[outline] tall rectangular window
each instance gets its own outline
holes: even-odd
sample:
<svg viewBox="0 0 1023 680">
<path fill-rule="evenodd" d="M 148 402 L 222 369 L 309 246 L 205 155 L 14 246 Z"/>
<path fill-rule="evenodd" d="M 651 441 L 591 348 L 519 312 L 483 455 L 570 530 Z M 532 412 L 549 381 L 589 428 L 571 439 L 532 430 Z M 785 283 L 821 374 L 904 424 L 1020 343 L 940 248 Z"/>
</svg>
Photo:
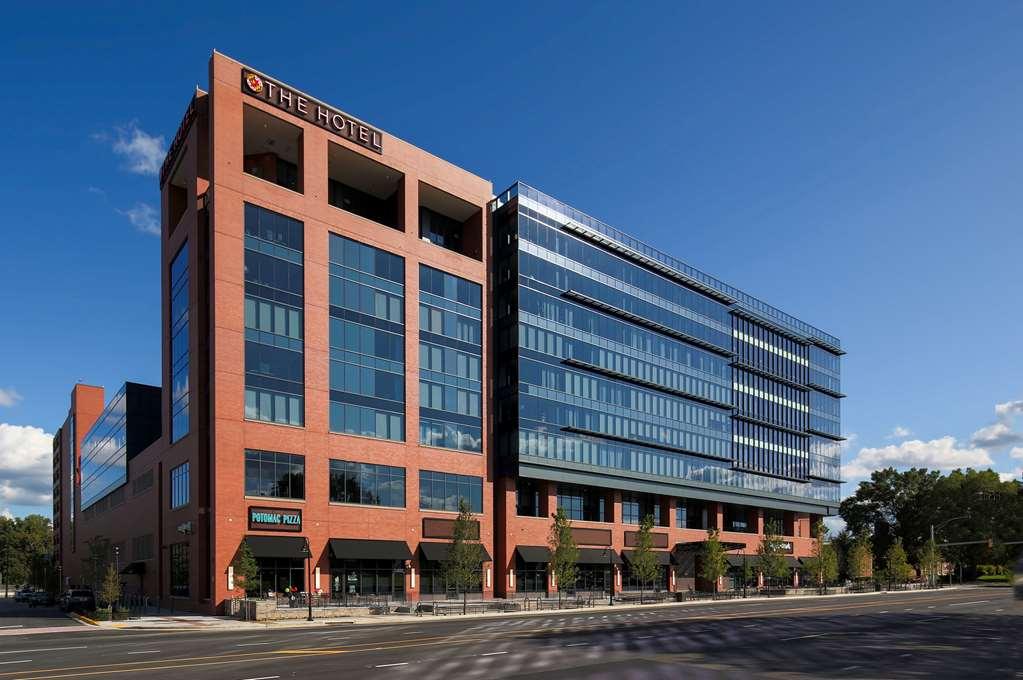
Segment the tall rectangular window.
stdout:
<svg viewBox="0 0 1023 680">
<path fill-rule="evenodd" d="M 400 467 L 336 460 L 330 460 L 330 501 L 335 502 L 392 507 L 405 507 L 405 469 Z"/>
<path fill-rule="evenodd" d="M 304 457 L 300 455 L 267 451 L 245 450 L 245 495 L 296 500 L 304 499 Z"/>
<path fill-rule="evenodd" d="M 185 462 L 171 470 L 170 474 L 171 488 L 171 509 L 176 509 L 186 506 L 190 500 L 190 484 L 189 463 Z"/>
<path fill-rule="evenodd" d="M 482 446 L 482 425 L 481 408 L 482 368 L 481 323 L 482 289 L 480 285 L 420 264 L 420 444 L 480 453 Z"/>
<path fill-rule="evenodd" d="M 401 257 L 332 233 L 329 240 L 329 283 L 330 405 L 329 422 L 331 431 L 404 442 L 405 374 L 404 261 Z"/>
<path fill-rule="evenodd" d="M 304 425 L 304 344 L 303 340 L 304 288 L 304 226 L 302 222 L 251 204 L 245 204 L 245 415 L 247 419 L 297 426 Z"/>
<path fill-rule="evenodd" d="M 189 348 L 189 299 L 190 295 L 189 248 L 186 240 L 172 261 L 170 267 L 170 325 L 171 351 L 171 443 L 176 442 L 188 433 L 190 428 L 189 413 L 189 399 L 190 395 L 189 376 L 190 355 Z"/>
<path fill-rule="evenodd" d="M 189 585 L 190 577 L 190 545 L 186 542 L 171 544 L 169 549 L 170 557 L 170 595 L 177 597 L 188 597 L 190 593 Z"/>
<path fill-rule="evenodd" d="M 464 500 L 469 506 L 471 513 L 482 513 L 482 478 L 478 477 L 431 471 L 420 470 L 420 509 L 429 510 L 459 511 L 460 502 Z"/>
</svg>

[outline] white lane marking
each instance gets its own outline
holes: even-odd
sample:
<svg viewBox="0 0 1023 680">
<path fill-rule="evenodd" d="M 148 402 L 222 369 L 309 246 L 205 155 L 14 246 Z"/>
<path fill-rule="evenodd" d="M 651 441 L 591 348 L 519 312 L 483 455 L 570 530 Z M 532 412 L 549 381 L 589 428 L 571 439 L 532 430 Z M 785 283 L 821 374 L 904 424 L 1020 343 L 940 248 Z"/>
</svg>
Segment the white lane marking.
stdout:
<svg viewBox="0 0 1023 680">
<path fill-rule="evenodd" d="M 6 625 L 4 626 L 0 626 L 0 629 L 7 629 L 22 628 L 25 626 L 21 625 Z"/>
<path fill-rule="evenodd" d="M 577 643 L 572 643 L 564 645 L 566 647 L 586 646 L 590 643 L 584 642 L 579 642 Z"/>
<path fill-rule="evenodd" d="M 329 638 L 324 638 L 325 641 L 342 641 L 348 639 L 348 637 L 327 637 Z"/>
<path fill-rule="evenodd" d="M 403 666 L 408 665 L 408 662 L 399 662 L 401 663 L 396 663 L 382 664 L 374 666 L 376 668 L 383 668 L 390 667 Z"/>
<path fill-rule="evenodd" d="M 951 603 L 947 606 L 955 606 L 970 605 L 975 604 L 988 603 L 990 600 L 980 600 L 982 601 L 960 602 L 955 603 Z"/>
<path fill-rule="evenodd" d="M 7 654 L 28 653 L 46 651 L 58 651 L 80 649 L 86 649 L 86 646 L 82 645 L 83 646 L 74 646 L 50 648 L 42 648 L 30 649 L 14 650 L 0 651 L 0 654 Z"/>
<path fill-rule="evenodd" d="M 1001 612 L 1005 610 L 1003 609 L 995 609 L 996 613 L 999 612 Z"/>
<path fill-rule="evenodd" d="M 748 624 L 743 626 L 745 628 L 753 628 L 757 627 L 757 624 Z"/>
<path fill-rule="evenodd" d="M 904 609 L 904 611 L 911 611 L 914 609 L 912 608 L 908 608 Z"/>
<path fill-rule="evenodd" d="M 936 607 L 932 605 L 933 606 L 928 606 L 928 609 L 933 609 Z"/>
<path fill-rule="evenodd" d="M 245 680 L 274 680 L 281 677 L 278 674 L 273 676 L 264 676 L 242 679 Z"/>
<path fill-rule="evenodd" d="M 488 656 L 501 655 L 509 653 L 506 651 L 495 651 L 497 652 L 492 652 L 480 654 L 480 656 L 484 656 L 484 657 Z"/>
<path fill-rule="evenodd" d="M 264 642 L 239 643 L 234 646 L 252 646 L 263 645 L 274 644 L 274 641 L 266 641 Z"/>
<path fill-rule="evenodd" d="M 12 664 L 27 663 L 33 661 L 30 659 L 26 659 L 28 660 L 20 660 L 10 661 L 0 662 L 0 665 Z"/>
<path fill-rule="evenodd" d="M 889 610 L 884 610 L 879 612 L 880 614 L 884 614 L 889 613 Z"/>
<path fill-rule="evenodd" d="M 780 641 L 790 641 L 794 640 L 803 639 L 814 638 L 828 635 L 830 633 L 820 633 L 818 634 L 812 634 L 786 638 L 784 638 Z"/>
<path fill-rule="evenodd" d="M 634 638 L 638 640 L 641 639 L 647 639 L 655 637 L 652 635 L 644 635 L 642 636 L 638 636 Z"/>
<path fill-rule="evenodd" d="M 126 654 L 131 655 L 141 654 L 158 653 L 161 651 L 159 650 L 142 650 L 144 651 L 140 651 L 126 652 Z"/>
<path fill-rule="evenodd" d="M 840 671 L 846 671 L 853 670 L 859 668 L 859 666 L 857 665 L 853 665 L 840 669 Z"/>
</svg>

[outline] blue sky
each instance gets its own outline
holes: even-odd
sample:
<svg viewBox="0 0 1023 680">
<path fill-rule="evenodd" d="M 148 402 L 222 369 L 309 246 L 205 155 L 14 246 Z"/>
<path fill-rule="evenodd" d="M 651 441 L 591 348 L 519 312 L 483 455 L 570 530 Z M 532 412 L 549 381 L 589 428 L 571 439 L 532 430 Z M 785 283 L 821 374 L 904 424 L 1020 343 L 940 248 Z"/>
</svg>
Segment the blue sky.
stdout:
<svg viewBox="0 0 1023 680">
<path fill-rule="evenodd" d="M 844 429 L 850 436 L 845 477 L 853 481 L 884 465 L 988 466 L 1020 477 L 1023 444 L 1023 378 L 1019 354 L 1023 325 L 1019 301 L 1023 170 L 1023 5 L 1016 3 L 644 3 L 640 10 L 609 2 L 397 6 L 388 12 L 371 3 L 327 9 L 309 3 L 250 3 L 193 10 L 150 3 L 101 3 L 82 9 L 8 10 L 0 51 L 6 102 L 3 245 L 0 251 L 4 321 L 0 335 L 0 512 L 48 511 L 49 436 L 62 422 L 75 380 L 115 388 L 125 380 L 159 381 L 159 239 L 148 233 L 159 197 L 152 167 L 174 132 L 195 84 L 206 85 L 209 53 L 214 48 L 292 84 L 423 148 L 492 180 L 497 191 L 519 178 L 840 337 L 849 352 L 843 365 Z"/>
</svg>

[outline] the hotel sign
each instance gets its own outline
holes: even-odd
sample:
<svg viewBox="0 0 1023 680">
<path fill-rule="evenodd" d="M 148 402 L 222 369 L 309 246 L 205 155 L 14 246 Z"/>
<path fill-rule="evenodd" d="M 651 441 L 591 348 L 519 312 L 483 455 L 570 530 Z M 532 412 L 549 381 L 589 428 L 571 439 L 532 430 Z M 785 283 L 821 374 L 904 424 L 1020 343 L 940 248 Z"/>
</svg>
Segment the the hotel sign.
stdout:
<svg viewBox="0 0 1023 680">
<path fill-rule="evenodd" d="M 382 132 L 367 125 L 337 110 L 249 69 L 243 68 L 241 72 L 241 87 L 243 91 L 252 96 L 375 152 L 382 153 Z"/>
<path fill-rule="evenodd" d="M 302 511 L 298 509 L 286 509 L 249 506 L 248 521 L 249 530 L 301 532 L 302 528 Z"/>
</svg>

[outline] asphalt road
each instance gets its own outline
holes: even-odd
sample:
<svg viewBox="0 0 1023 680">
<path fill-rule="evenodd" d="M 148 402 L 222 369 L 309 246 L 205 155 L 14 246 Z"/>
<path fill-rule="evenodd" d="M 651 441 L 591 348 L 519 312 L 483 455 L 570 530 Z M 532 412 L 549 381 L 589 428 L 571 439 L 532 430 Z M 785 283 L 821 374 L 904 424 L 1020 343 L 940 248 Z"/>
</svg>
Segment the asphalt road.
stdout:
<svg viewBox="0 0 1023 680">
<path fill-rule="evenodd" d="M 577 611 L 532 617 L 482 617 L 469 620 L 420 620 L 404 625 L 339 625 L 309 628 L 218 632 L 203 631 L 159 632 L 69 628 L 59 632 L 0 636 L 0 679 L 103 678 L 276 680 L 282 678 L 357 677 L 361 680 L 411 678 L 415 680 L 551 676 L 560 678 L 798 677 L 891 678 L 914 676 L 960 678 L 1023 678 L 1023 604 L 1012 599 L 1010 588 L 969 589 L 820 599 L 791 599 L 765 602 L 734 602 L 601 612 Z"/>
<path fill-rule="evenodd" d="M 69 618 L 56 607 L 41 607 L 31 608 L 25 603 L 15 602 L 13 596 L 4 599 L 0 591 L 0 633 L 25 629 L 46 628 L 52 627 L 57 628 L 82 625 Z"/>
</svg>

